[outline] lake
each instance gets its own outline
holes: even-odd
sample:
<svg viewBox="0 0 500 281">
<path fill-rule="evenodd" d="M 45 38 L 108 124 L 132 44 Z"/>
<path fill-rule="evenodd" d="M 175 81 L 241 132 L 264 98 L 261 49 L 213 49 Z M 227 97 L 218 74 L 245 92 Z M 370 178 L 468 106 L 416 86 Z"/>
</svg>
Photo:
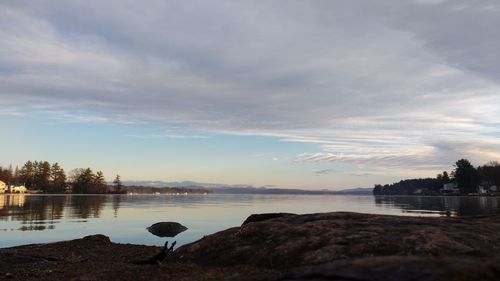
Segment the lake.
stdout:
<svg viewBox="0 0 500 281">
<path fill-rule="evenodd" d="M 162 221 L 177 221 L 190 228 L 173 239 L 180 245 L 192 242 L 204 236 L 230 227 L 239 226 L 250 214 L 257 213 L 276 212 L 305 213 L 343 211 L 379 214 L 422 216 L 464 216 L 500 213 L 500 197 L 420 197 L 416 196 L 386 197 L 339 195 L 243 195 L 210 194 L 206 195 L 0 195 L 0 248 L 33 243 L 43 243 L 80 238 L 87 235 L 100 233 L 109 236 L 113 242 L 152 245 L 163 245 L 166 239 L 153 236 L 145 228 L 154 223 Z"/>
</svg>

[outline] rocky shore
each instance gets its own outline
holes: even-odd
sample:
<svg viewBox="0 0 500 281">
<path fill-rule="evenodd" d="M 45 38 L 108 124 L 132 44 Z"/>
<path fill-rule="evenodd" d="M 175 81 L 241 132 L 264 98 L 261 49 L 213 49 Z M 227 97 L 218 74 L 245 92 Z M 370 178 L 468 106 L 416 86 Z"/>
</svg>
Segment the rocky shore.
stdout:
<svg viewBox="0 0 500 281">
<path fill-rule="evenodd" d="M 346 213 L 323 213 L 305 215 L 283 214 L 252 215 L 239 227 L 231 228 L 205 237 L 193 243 L 180 247 L 161 265 L 141 265 L 140 261 L 147 260 L 160 251 L 160 247 L 112 243 L 108 237 L 101 235 L 88 236 L 81 239 L 47 244 L 39 244 L 0 249 L 0 279 L 13 280 L 244 280 L 450 280 L 500 280 L 500 216 L 423 218 Z"/>
</svg>

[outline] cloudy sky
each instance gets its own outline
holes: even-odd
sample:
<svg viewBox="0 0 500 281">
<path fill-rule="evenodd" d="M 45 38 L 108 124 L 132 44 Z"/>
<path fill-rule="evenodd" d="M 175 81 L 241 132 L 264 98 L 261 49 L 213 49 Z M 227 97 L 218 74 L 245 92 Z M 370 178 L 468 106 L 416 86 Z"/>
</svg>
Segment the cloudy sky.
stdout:
<svg viewBox="0 0 500 281">
<path fill-rule="evenodd" d="M 189 181 L 334 189 L 389 183 L 403 178 L 433 176 L 440 171 L 452 169 L 452 163 L 461 158 L 467 158 L 477 165 L 500 158 L 500 3 L 495 0 L 418 0 L 354 1 L 350 0 L 280 1 L 122 1 L 43 1 L 0 1 L 0 128 L 2 132 L 0 165 L 21 164 L 30 159 L 58 162 L 68 170 L 87 166 L 104 171 L 109 180 L 117 173 L 127 180 Z"/>
</svg>

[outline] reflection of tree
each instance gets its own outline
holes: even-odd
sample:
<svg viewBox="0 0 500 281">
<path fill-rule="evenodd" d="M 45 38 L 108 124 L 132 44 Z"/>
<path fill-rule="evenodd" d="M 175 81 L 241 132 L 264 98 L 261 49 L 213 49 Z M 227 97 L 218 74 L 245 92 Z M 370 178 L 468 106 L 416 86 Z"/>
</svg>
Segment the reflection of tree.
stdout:
<svg viewBox="0 0 500 281">
<path fill-rule="evenodd" d="M 491 208 L 488 208 L 491 206 L 491 202 L 490 198 L 486 197 L 465 197 L 461 200 L 461 204 L 459 205 L 458 212 L 461 215 L 478 215 L 478 213 L 474 211 L 477 210 L 481 210 L 483 211 L 479 214 L 486 214 L 491 213 Z"/>
<path fill-rule="evenodd" d="M 106 202 L 108 197 L 104 196 L 97 195 L 95 196 L 72 196 L 71 198 L 72 212 L 72 216 L 78 218 L 90 218 L 88 217 L 98 218 L 103 207 Z"/>
<path fill-rule="evenodd" d="M 496 197 L 466 197 L 444 196 L 438 196 L 434 197 L 428 196 L 376 196 L 374 200 L 377 207 L 392 209 L 400 209 L 404 212 L 437 212 L 442 214 L 453 213 L 459 216 L 465 216 L 500 213 L 500 198 Z"/>
<path fill-rule="evenodd" d="M 50 229 L 55 229 L 56 224 L 63 218 L 65 208 L 68 208 L 72 217 L 85 219 L 91 217 L 95 218 L 99 217 L 102 209 L 107 200 L 108 196 L 74 196 L 70 195 L 60 196 L 32 196 L 21 194 L 8 194 L 0 196 L 0 221 L 18 221 L 22 224 L 18 231 L 38 231 Z M 120 204 L 121 198 L 116 195 L 113 199 L 113 207 L 116 217 Z"/>
<path fill-rule="evenodd" d="M 46 226 L 44 225 L 39 225 L 36 224 L 32 225 L 24 225 L 17 230 L 24 231 L 42 231 L 46 229 Z M 52 229 L 54 229 L 53 227 Z"/>
<path fill-rule="evenodd" d="M 114 217 L 116 218 L 118 215 L 118 210 L 120 206 L 121 200 L 121 195 L 115 195 L 113 196 L 112 207 L 114 211 Z"/>
<path fill-rule="evenodd" d="M 63 216 L 64 204 L 64 197 L 60 196 L 27 196 L 23 194 L 16 195 L 4 195 L 3 206 L 0 211 L 0 218 L 4 220 L 11 220 L 20 221 L 23 225 L 19 230 L 44 230 L 48 224 L 50 229 L 54 229 L 54 224 Z"/>
</svg>

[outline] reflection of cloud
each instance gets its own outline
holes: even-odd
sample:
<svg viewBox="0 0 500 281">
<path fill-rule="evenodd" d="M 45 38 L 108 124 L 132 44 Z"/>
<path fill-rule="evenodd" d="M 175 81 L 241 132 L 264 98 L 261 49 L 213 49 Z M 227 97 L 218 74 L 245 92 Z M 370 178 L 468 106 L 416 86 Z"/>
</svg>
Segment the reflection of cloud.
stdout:
<svg viewBox="0 0 500 281">
<path fill-rule="evenodd" d="M 488 0 L 480 0 L 471 5 L 467 0 L 447 1 L 428 0 L 410 1 L 389 0 L 379 3 L 352 1 L 313 1 L 255 3 L 243 1 L 220 1 L 217 6 L 195 1 L 154 1 L 150 4 L 92 1 L 83 3 L 56 1 L 10 1 L 0 4 L 0 114 L 9 114 L 8 108 L 23 106 L 24 111 L 39 110 L 61 122 L 147 124 L 151 122 L 167 127 L 179 123 L 195 134 L 160 134 L 151 137 L 193 137 L 203 132 L 269 136 L 287 140 L 331 145 L 322 152 L 327 160 L 387 166 L 392 163 L 430 167 L 444 164 L 435 143 L 444 142 L 456 146 L 449 158 L 461 156 L 463 146 L 452 141 L 457 140 L 474 143 L 492 142 L 498 139 L 500 114 L 500 62 L 497 58 L 500 47 L 500 27 L 499 4 Z M 498 154 L 481 146 L 472 156 L 482 160 Z"/>
</svg>

